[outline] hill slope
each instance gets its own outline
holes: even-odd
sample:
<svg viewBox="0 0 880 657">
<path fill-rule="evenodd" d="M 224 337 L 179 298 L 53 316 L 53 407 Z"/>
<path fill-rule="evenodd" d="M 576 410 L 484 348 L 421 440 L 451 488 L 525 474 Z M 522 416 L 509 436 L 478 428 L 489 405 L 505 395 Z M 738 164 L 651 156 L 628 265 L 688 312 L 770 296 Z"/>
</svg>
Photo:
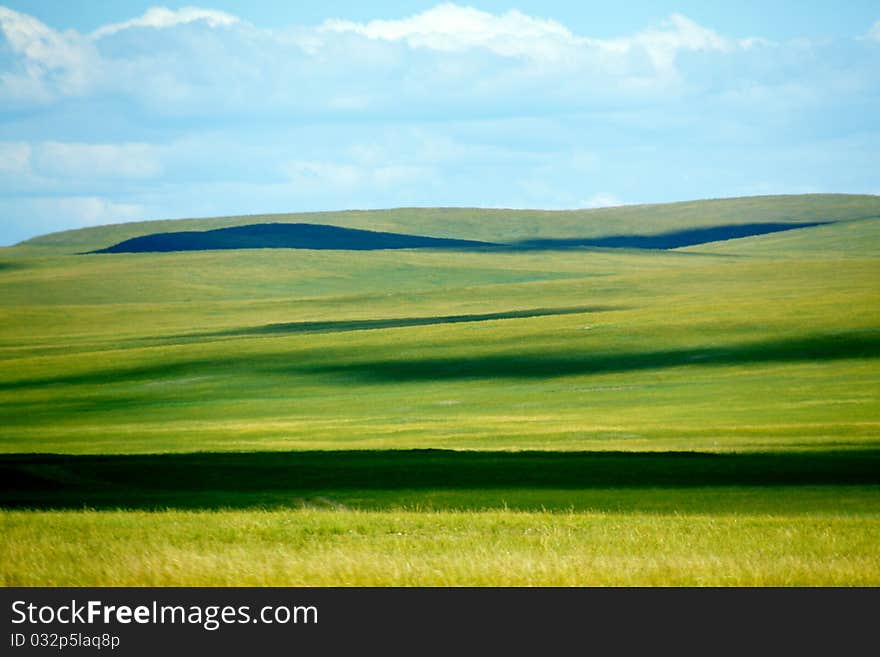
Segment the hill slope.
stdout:
<svg viewBox="0 0 880 657">
<path fill-rule="evenodd" d="M 880 196 L 833 194 L 815 195 L 769 196 L 708 200 L 584 210 L 556 211 L 460 208 L 401 208 L 397 209 L 264 215 L 137 222 L 87 228 L 44 235 L 21 243 L 30 247 L 53 247 L 64 252 L 79 252 L 103 249 L 128 239 L 161 232 L 207 230 L 261 223 L 309 223 L 395 233 L 404 233 L 431 237 L 506 243 L 542 239 L 581 239 L 610 236 L 659 234 L 697 228 L 769 222 L 786 223 L 841 221 L 880 216 Z"/>
<path fill-rule="evenodd" d="M 869 218 L 808 227 L 802 229 L 740 239 L 730 242 L 720 242 L 692 247 L 692 249 L 719 254 L 737 254 L 759 256 L 788 257 L 857 257 L 876 256 L 880 250 L 880 218 Z"/>
</svg>

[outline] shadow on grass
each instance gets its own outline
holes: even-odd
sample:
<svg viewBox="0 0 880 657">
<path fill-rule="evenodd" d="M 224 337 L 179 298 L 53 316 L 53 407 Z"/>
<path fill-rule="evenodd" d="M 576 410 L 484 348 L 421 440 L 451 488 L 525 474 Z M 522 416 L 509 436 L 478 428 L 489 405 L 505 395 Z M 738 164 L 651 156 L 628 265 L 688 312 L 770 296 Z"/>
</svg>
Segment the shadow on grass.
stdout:
<svg viewBox="0 0 880 657">
<path fill-rule="evenodd" d="M 655 495 L 657 490 L 690 489 L 697 487 L 748 487 L 880 485 L 880 450 L 718 454 L 681 452 L 651 453 L 603 452 L 482 452 L 435 450 L 389 450 L 385 451 L 330 451 L 91 456 L 18 454 L 0 455 L 0 506 L 8 508 L 244 508 L 260 506 L 294 506 L 303 499 L 343 491 L 385 493 L 388 500 L 406 492 L 511 490 L 522 492 L 548 490 L 652 489 L 647 495 Z"/>
<path fill-rule="evenodd" d="M 183 335 L 179 337 L 210 337 L 256 335 L 268 335 L 294 333 L 338 332 L 413 327 L 446 324 L 471 323 L 489 321 L 603 312 L 623 309 L 619 307 L 600 307 L 578 306 L 580 307 L 539 308 L 480 314 L 376 319 L 292 322 L 279 323 L 215 332 Z"/>
<path fill-rule="evenodd" d="M 515 249 L 552 250 L 581 247 L 644 249 L 667 250 L 709 243 L 824 225 L 832 222 L 807 222 L 805 223 L 758 223 L 727 225 L 696 228 L 651 235 L 619 235 L 591 238 L 553 239 L 541 239 L 518 242 L 511 246 Z"/>
<path fill-rule="evenodd" d="M 497 245 L 485 242 L 373 231 L 318 224 L 296 223 L 265 223 L 228 227 L 210 230 L 159 233 L 135 237 L 106 248 L 90 252 L 94 254 L 191 251 L 263 248 L 323 249 L 340 250 L 433 249 L 483 249 Z"/>
<path fill-rule="evenodd" d="M 271 376 L 342 376 L 369 384 L 442 381 L 464 379 L 525 379 L 627 372 L 694 365 L 709 366 L 811 362 L 817 363 L 845 359 L 873 359 L 880 356 L 880 330 L 866 330 L 853 332 L 815 334 L 774 340 L 692 348 L 619 352 L 605 351 L 589 351 L 586 344 L 580 351 L 565 352 L 494 354 L 456 358 L 428 358 L 357 360 L 361 352 L 332 352 L 328 363 L 328 352 L 304 350 L 256 355 L 236 355 L 150 364 L 136 367 L 103 369 L 52 377 L 21 379 L 0 383 L 0 390 L 12 390 L 54 385 L 102 385 L 138 381 L 152 384 L 167 379 L 243 373 Z"/>
<path fill-rule="evenodd" d="M 791 223 L 767 222 L 701 227 L 651 235 L 613 235 L 601 237 L 561 239 L 534 239 L 506 244 L 373 231 L 318 224 L 294 223 L 273 223 L 236 226 L 210 230 L 159 233 L 135 237 L 105 248 L 90 252 L 94 254 L 195 251 L 261 248 L 320 249 L 359 251 L 368 250 L 409 249 L 500 250 L 512 251 L 531 250 L 552 250 L 585 247 L 653 249 L 669 249 L 822 225 L 830 222 L 813 222 Z"/>
<path fill-rule="evenodd" d="M 399 360 L 389 359 L 341 364 L 313 366 L 306 371 L 322 374 L 342 374 L 373 383 L 468 379 L 537 378 L 623 372 L 693 365 L 713 366 L 764 363 L 817 362 L 853 358 L 877 358 L 880 354 L 880 331 L 854 334 L 822 334 L 776 340 L 699 348 L 634 352 L 586 352 L 562 354 L 545 353 L 492 354 L 464 359 L 434 358 Z"/>
</svg>

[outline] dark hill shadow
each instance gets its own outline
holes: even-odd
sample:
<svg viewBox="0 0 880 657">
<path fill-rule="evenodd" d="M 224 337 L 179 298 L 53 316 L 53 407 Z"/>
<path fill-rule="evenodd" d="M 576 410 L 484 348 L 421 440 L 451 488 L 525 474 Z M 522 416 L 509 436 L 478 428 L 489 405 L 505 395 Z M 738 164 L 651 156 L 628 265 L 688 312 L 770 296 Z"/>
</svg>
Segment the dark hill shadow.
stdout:
<svg viewBox="0 0 880 657">
<path fill-rule="evenodd" d="M 809 222 L 807 223 L 759 223 L 728 225 L 689 229 L 653 235 L 619 235 L 594 238 L 556 239 L 540 239 L 517 242 L 510 246 L 516 249 L 552 250 L 579 247 L 647 249 L 667 250 L 726 240 L 735 239 L 816 226 L 825 225 L 832 222 Z"/>
<path fill-rule="evenodd" d="M 132 238 L 106 248 L 90 252 L 94 254 L 165 252 L 270 248 L 333 250 L 435 249 L 524 251 L 533 250 L 554 250 L 586 247 L 601 248 L 658 249 L 663 250 L 822 225 L 830 222 L 810 222 L 806 223 L 753 223 L 697 228 L 652 235 L 615 235 L 595 238 L 539 239 L 503 244 L 469 240 L 440 238 L 303 223 L 272 223 L 238 226 L 202 231 L 189 231 L 160 233 Z"/>
<path fill-rule="evenodd" d="M 161 233 L 136 237 L 91 253 L 127 253 L 269 248 L 317 249 L 328 250 L 372 250 L 425 248 L 440 249 L 486 248 L 496 245 L 475 241 L 427 237 L 347 228 L 325 225 L 298 223 L 269 223 L 239 226 L 210 230 Z"/>
<path fill-rule="evenodd" d="M 619 488 L 651 489 L 748 486 L 753 487 L 861 485 L 880 485 L 880 450 L 713 454 L 709 453 L 567 452 L 485 452 L 433 450 L 388 450 L 384 451 L 331 451 L 89 456 L 22 454 L 0 455 L 0 507 L 19 508 L 242 508 L 262 505 L 297 506 L 297 500 L 334 491 L 397 491 L 517 489 L 525 490 L 555 489 L 584 490 Z"/>
</svg>

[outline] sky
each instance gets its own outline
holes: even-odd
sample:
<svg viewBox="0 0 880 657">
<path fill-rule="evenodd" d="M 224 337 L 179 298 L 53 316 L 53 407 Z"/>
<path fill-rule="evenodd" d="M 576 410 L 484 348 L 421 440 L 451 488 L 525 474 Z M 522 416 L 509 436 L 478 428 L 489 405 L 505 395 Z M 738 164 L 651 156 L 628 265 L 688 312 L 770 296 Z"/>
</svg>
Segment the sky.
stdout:
<svg viewBox="0 0 880 657">
<path fill-rule="evenodd" d="M 208 0 L 203 5 L 117 1 L 0 0 L 0 246 L 52 231 L 137 220 L 367 208 L 446 206 L 566 209 L 750 195 L 812 193 L 880 193 L 880 5 L 875 1 L 743 0 L 736 3 L 635 0 L 620 3 L 498 0 L 453 3 L 410 0 L 313 2 Z"/>
</svg>

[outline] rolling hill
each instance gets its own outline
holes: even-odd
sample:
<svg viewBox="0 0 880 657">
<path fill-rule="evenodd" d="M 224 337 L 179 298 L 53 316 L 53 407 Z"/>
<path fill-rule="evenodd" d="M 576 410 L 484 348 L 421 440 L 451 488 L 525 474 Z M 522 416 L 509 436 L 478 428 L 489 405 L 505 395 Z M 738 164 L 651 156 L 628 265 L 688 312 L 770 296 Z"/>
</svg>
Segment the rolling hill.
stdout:
<svg viewBox="0 0 880 657">
<path fill-rule="evenodd" d="M 833 194 L 772 196 L 709 200 L 649 205 L 636 205 L 588 210 L 553 211 L 462 208 L 402 208 L 398 209 L 264 215 L 136 222 L 86 228 L 49 234 L 25 241 L 21 245 L 36 248 L 52 248 L 52 252 L 79 252 L 100 250 L 130 239 L 157 233 L 213 230 L 237 226 L 272 223 L 313 224 L 439 238 L 505 243 L 533 240 L 603 238 L 609 236 L 652 235 L 703 228 L 745 224 L 833 222 L 880 216 L 880 196 Z"/>
<path fill-rule="evenodd" d="M 787 231 L 826 224 L 830 222 L 811 222 L 807 223 L 774 223 L 738 224 L 689 229 L 651 235 L 620 235 L 590 238 L 548 239 L 535 239 L 504 244 L 369 231 L 316 224 L 285 223 L 253 224 L 202 231 L 184 231 L 150 234 L 125 240 L 117 244 L 90 252 L 94 254 L 119 253 L 147 253 L 247 249 L 286 248 L 292 249 L 361 251 L 403 249 L 501 249 L 509 251 L 570 249 L 584 247 L 650 249 L 668 250 L 682 247 Z"/>
<path fill-rule="evenodd" d="M 880 524 L 880 196 L 811 195 L 736 199 L 565 212 L 458 209 L 415 209 L 180 220 L 102 226 L 45 235 L 0 253 L 0 585 L 599 585 L 879 585 Z M 351 244 L 353 239 L 374 249 L 313 248 Z"/>
</svg>

